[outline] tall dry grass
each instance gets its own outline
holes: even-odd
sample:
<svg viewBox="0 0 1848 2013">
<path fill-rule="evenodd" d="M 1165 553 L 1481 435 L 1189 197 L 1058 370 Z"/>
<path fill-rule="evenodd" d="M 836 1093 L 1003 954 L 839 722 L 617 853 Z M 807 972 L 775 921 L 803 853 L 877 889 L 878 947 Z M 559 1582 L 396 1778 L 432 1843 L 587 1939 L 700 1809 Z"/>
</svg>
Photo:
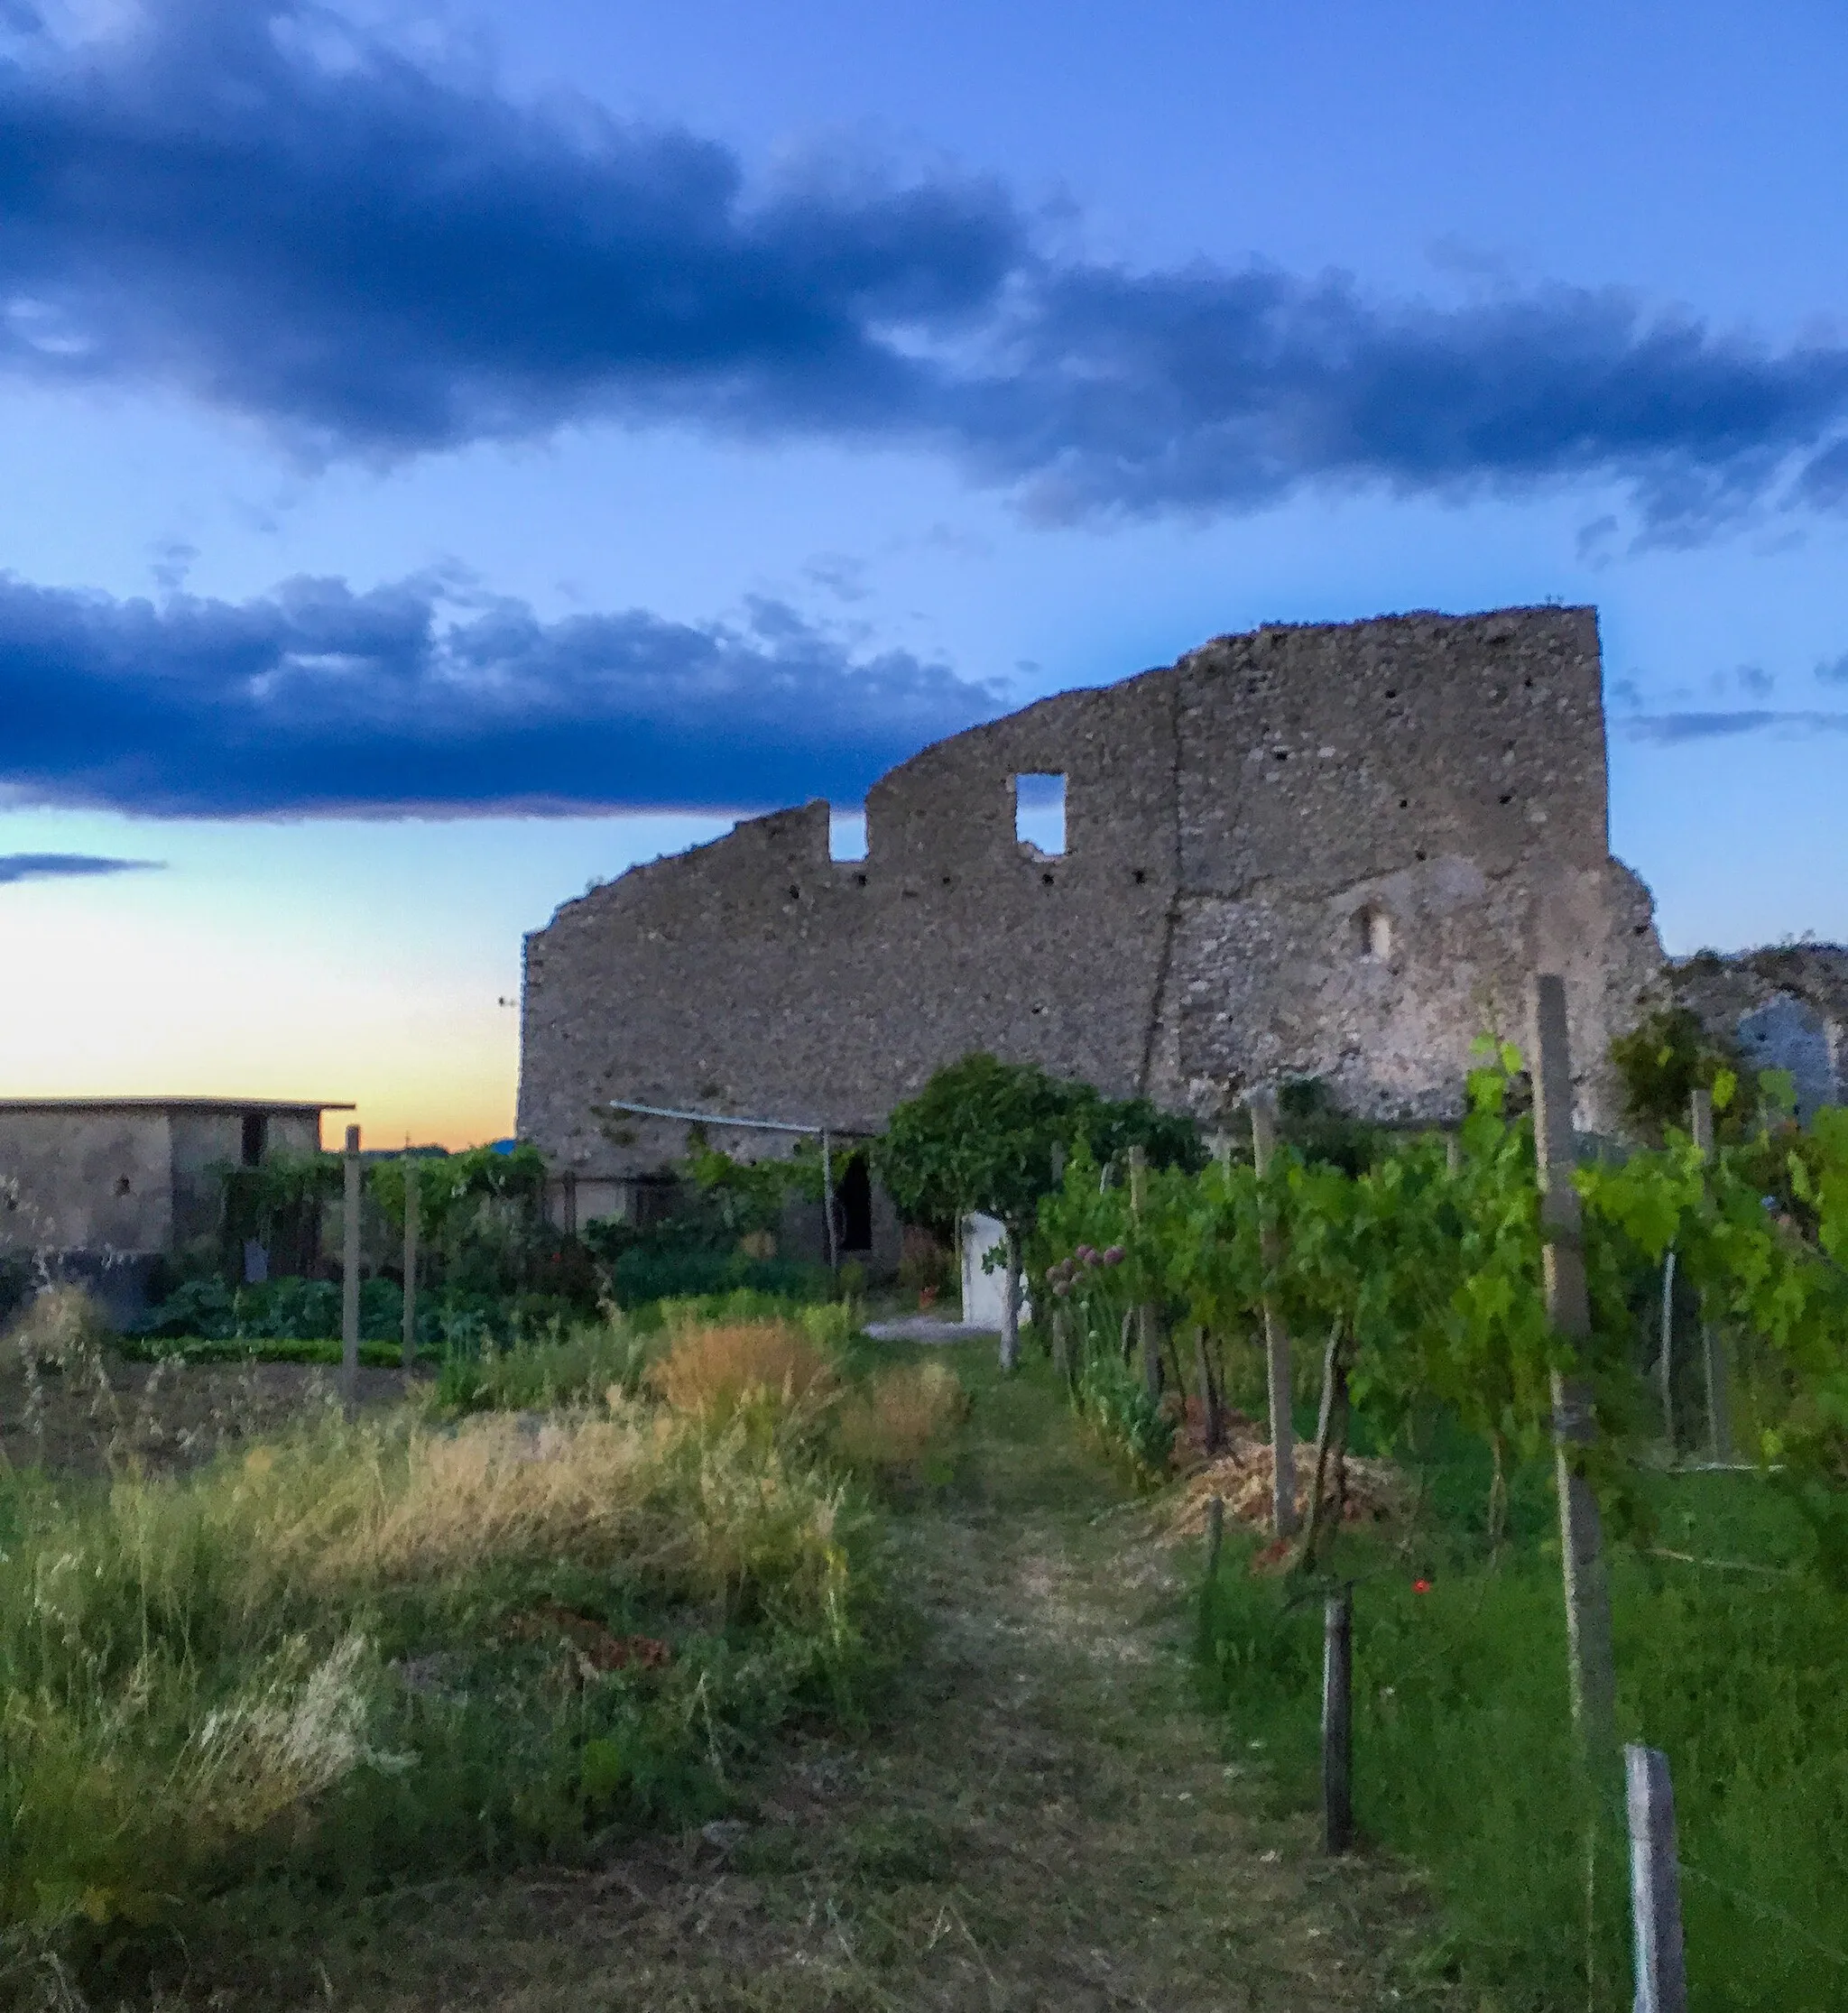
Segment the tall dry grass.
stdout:
<svg viewBox="0 0 1848 2013">
<path fill-rule="evenodd" d="M 942 1362 L 929 1362 L 884 1370 L 842 1404 L 834 1426 L 834 1443 L 842 1459 L 856 1471 L 880 1477 L 921 1478 L 938 1465 L 955 1430 L 967 1414 L 968 1398 L 954 1371 Z"/>
<path fill-rule="evenodd" d="M 836 1396 L 839 1381 L 832 1363 L 799 1325 L 787 1321 L 761 1321 L 722 1325 L 690 1326 L 679 1332 L 669 1353 L 650 1370 L 649 1380 L 673 1410 L 710 1421 L 725 1421 L 753 1400 L 815 1410 Z"/>
<path fill-rule="evenodd" d="M 724 1417 L 698 1394 L 775 1389 L 799 1410 L 829 1375 L 799 1331 L 774 1344 L 684 1336 L 673 1403 L 614 1390 L 607 1402 L 541 1419 L 491 1413 L 448 1427 L 407 1413 L 355 1423 L 330 1418 L 179 1479 L 123 1473 L 112 1484 L 58 1491 L 25 1476 L 0 1477 L 0 1929 L 51 1935 L 81 1920 L 136 1923 L 171 1915 L 202 1881 L 218 1884 L 246 1850 L 314 1838 L 321 1812 L 373 1797 L 388 1815 L 358 1829 L 426 1859 L 494 1850 L 524 1826 L 543 1851 L 583 1838 L 589 1816 L 719 1760 L 746 1722 L 772 1721 L 804 1687 L 841 1685 L 859 1657 L 863 1584 L 852 1563 L 864 1521 L 803 1430 L 748 1405 Z M 508 1624 L 562 1596 L 617 1624 L 670 1640 L 667 1663 L 633 1679 L 612 1676 L 565 1712 L 545 1650 Z M 456 1706 L 433 1717 L 396 1670 L 451 1670 Z"/>
</svg>

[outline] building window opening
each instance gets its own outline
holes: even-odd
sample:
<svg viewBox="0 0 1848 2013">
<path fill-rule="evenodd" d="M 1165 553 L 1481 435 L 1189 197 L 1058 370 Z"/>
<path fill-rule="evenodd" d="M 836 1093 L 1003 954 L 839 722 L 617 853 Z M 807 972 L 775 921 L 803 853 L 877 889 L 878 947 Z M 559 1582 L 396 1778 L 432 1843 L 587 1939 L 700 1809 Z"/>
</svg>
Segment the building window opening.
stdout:
<svg viewBox="0 0 1848 2013">
<path fill-rule="evenodd" d="M 241 1165 L 246 1168 L 259 1167 L 264 1159 L 267 1144 L 267 1116 L 260 1113 L 247 1113 L 242 1118 Z"/>
<path fill-rule="evenodd" d="M 1392 925 L 1391 918 L 1383 910 L 1369 904 L 1355 911 L 1351 920 L 1355 954 L 1363 959 L 1372 961 L 1385 961 L 1391 957 L 1392 947 Z"/>
<path fill-rule="evenodd" d="M 857 1153 L 845 1166 L 836 1187 L 836 1223 L 840 1251 L 854 1253 L 871 1251 L 873 1242 L 873 1217 L 871 1177 L 865 1155 Z"/>
<path fill-rule="evenodd" d="M 128 1196 L 132 1191 L 132 1183 L 130 1177 L 126 1176 L 117 1177 L 115 1186 L 115 1193 L 117 1197 Z"/>
<path fill-rule="evenodd" d="M 1022 773 L 1014 777 L 1016 839 L 1042 857 L 1062 856 L 1067 851 L 1067 777 L 1061 773 Z"/>
<path fill-rule="evenodd" d="M 836 863 L 855 863 L 864 861 L 868 854 L 867 819 L 864 807 L 840 807 L 829 806 L 829 858 Z"/>
</svg>

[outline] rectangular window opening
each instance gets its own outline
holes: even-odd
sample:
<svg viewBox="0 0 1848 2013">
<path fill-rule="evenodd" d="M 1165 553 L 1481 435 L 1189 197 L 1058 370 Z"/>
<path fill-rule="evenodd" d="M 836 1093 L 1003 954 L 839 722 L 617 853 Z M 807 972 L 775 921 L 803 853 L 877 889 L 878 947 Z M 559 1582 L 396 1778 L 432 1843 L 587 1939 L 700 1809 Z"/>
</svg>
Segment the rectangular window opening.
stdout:
<svg viewBox="0 0 1848 2013">
<path fill-rule="evenodd" d="M 1062 856 L 1067 851 L 1066 811 L 1067 777 L 1062 773 L 1021 773 L 1014 778 L 1016 840 L 1033 848 L 1042 857 Z"/>
<path fill-rule="evenodd" d="M 868 833 L 866 814 L 864 807 L 837 808 L 831 805 L 829 808 L 829 857 L 832 862 L 855 863 L 865 861 L 868 852 Z"/>
<path fill-rule="evenodd" d="M 241 1164 L 245 1168 L 255 1168 L 263 1163 L 267 1149 L 267 1115 L 260 1113 L 247 1113 L 242 1118 Z"/>
</svg>

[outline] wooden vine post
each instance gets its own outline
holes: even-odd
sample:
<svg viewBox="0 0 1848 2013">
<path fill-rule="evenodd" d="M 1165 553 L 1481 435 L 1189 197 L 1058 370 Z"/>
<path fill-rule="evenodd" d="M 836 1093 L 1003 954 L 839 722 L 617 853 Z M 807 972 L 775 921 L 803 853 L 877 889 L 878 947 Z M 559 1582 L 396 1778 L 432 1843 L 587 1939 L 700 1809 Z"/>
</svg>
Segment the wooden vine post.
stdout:
<svg viewBox="0 0 1848 2013">
<path fill-rule="evenodd" d="M 360 1316 L 361 1222 L 361 1191 L 360 1127 L 349 1124 L 346 1129 L 343 1178 L 342 1356 L 340 1378 L 342 1397 L 349 1409 L 356 1400 Z"/>
<path fill-rule="evenodd" d="M 1147 1392 L 1151 1401 L 1160 1400 L 1162 1379 L 1159 1308 L 1151 1303 L 1142 1302 L 1136 1307 L 1135 1317 L 1141 1364 Z M 1138 1143 L 1129 1150 L 1132 1214 L 1139 1227 L 1145 1214 L 1147 1193 L 1147 1160 L 1144 1148 Z"/>
<path fill-rule="evenodd" d="M 404 1177 L 404 1210 L 402 1329 L 402 1369 L 407 1374 L 414 1371 L 417 1342 L 417 1312 L 420 1185 L 419 1163 L 408 1151 L 402 1160 Z"/>
<path fill-rule="evenodd" d="M 1701 1335 L 1709 1417 L 1711 1454 L 1715 1462 L 1730 1463 L 1732 1457 L 1727 1359 L 1723 1334 L 1703 1303 Z M 1704 1160 L 1711 1164 L 1714 1150 L 1713 1103 L 1710 1090 L 1697 1086 L 1691 1094 L 1691 1136 Z"/>
<path fill-rule="evenodd" d="M 1631 1743 L 1624 1749 L 1627 1813 L 1631 1848 L 1634 1978 L 1633 2013 L 1687 2013 L 1687 1987 L 1680 1903 L 1676 1826 L 1669 1767 L 1665 1754 L 1644 1746 Z"/>
<path fill-rule="evenodd" d="M 1325 1647 L 1322 1733 L 1322 1781 L 1325 1851 L 1331 1856 L 1346 1852 L 1353 1844 L 1352 1745 L 1352 1589 L 1344 1585 L 1325 1602 Z"/>
<path fill-rule="evenodd" d="M 1297 1528 L 1290 1338 L 1270 1296 L 1265 1295 L 1262 1307 L 1266 1343 L 1270 1420 L 1273 1457 L 1273 1530 L 1279 1538 L 1293 1536 Z M 1276 1142 L 1275 1103 L 1269 1090 L 1259 1090 L 1250 1098 L 1254 1163 L 1261 1179 L 1268 1169 Z M 1267 1270 L 1275 1270 L 1280 1257 L 1279 1233 L 1267 1214 L 1261 1233 L 1263 1259 Z"/>
<path fill-rule="evenodd" d="M 1576 1369 L 1552 1372 L 1551 1390 L 1573 1718 L 1582 1758 L 1596 1779 L 1614 1753 L 1614 1672 L 1610 1606 L 1598 1505 L 1585 1464 L 1596 1433 L 1593 1389 L 1588 1379 Z M 1592 1334 L 1580 1198 L 1574 1184 L 1573 1093 L 1564 982 L 1558 974 L 1542 974 L 1536 984 L 1535 1131 L 1540 1192 L 1545 1296 L 1549 1325 L 1577 1352 Z"/>
</svg>

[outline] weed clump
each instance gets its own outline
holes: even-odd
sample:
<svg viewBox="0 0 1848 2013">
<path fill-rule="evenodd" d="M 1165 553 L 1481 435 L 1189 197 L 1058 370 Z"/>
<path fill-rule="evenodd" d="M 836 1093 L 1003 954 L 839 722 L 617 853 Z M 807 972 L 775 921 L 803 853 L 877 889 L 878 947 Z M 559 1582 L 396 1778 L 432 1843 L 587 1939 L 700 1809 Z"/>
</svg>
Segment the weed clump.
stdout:
<svg viewBox="0 0 1848 2013">
<path fill-rule="evenodd" d="M 648 1380 L 673 1410 L 711 1421 L 724 1421 L 753 1399 L 789 1407 L 825 1405 L 835 1395 L 838 1381 L 832 1363 L 799 1324 L 766 1321 L 728 1325 L 688 1326 L 679 1333 L 669 1353 L 651 1368 Z"/>
<path fill-rule="evenodd" d="M 835 1441 L 842 1460 L 855 1471 L 877 1477 L 912 1481 L 929 1478 L 941 1464 L 945 1442 L 968 1411 L 968 1398 L 954 1371 L 941 1362 L 894 1367 L 876 1374 L 864 1391 L 855 1392 L 843 1403 L 836 1424 Z"/>
<path fill-rule="evenodd" d="M 23 1304 L 0 1337 L 0 1349 L 20 1360 L 30 1371 L 71 1371 L 94 1360 L 111 1335 L 110 1326 L 99 1305 L 85 1288 L 73 1283 L 46 1285 Z"/>
</svg>

